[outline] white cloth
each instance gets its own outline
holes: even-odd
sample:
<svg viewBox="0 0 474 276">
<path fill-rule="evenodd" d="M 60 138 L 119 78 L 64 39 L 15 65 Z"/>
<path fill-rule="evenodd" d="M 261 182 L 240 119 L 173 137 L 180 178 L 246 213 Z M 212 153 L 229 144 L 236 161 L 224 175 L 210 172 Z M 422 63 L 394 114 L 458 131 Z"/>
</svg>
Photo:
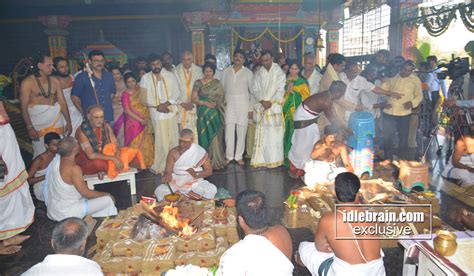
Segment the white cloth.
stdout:
<svg viewBox="0 0 474 276">
<path fill-rule="evenodd" d="M 248 113 L 250 101 L 250 94 L 253 78 L 253 73 L 245 67 L 243 67 L 236 73 L 233 66 L 231 66 L 224 70 L 223 75 L 221 80 L 223 85 L 226 99 L 225 122 L 227 124 L 235 124 L 243 126 L 247 126 L 248 122 Z"/>
<path fill-rule="evenodd" d="M 462 169 L 454 167 L 452 163 L 452 157 L 451 157 L 442 174 L 444 177 L 449 178 L 460 180 L 465 184 L 470 185 L 474 185 L 474 173 L 469 172 L 467 169 Z M 460 157 L 460 163 L 470 167 L 474 167 L 474 154 L 467 154 Z"/>
<path fill-rule="evenodd" d="M 375 84 L 370 82 L 365 78 L 358 75 L 353 79 L 349 80 L 346 73 L 342 72 L 340 75 L 340 79 L 347 85 L 346 90 L 344 95 L 344 99 L 353 104 L 357 106 L 360 102 L 360 93 L 363 91 L 371 91 L 375 88 Z M 352 112 L 347 110 L 345 113 L 345 120 L 348 121 L 349 117 Z"/>
<path fill-rule="evenodd" d="M 59 254 L 51 254 L 46 256 L 42 262 L 35 265 L 21 275 L 29 276 L 38 275 L 103 275 L 101 268 L 97 263 L 84 257 L 75 255 Z"/>
<path fill-rule="evenodd" d="M 286 81 L 285 74 L 277 64 L 273 63 L 269 71 L 263 65 L 256 73 L 253 80 L 252 92 L 254 96 L 255 100 L 253 117 L 256 124 L 255 140 L 251 162 L 251 166 L 258 167 L 263 166 L 268 168 L 277 167 L 283 164 L 283 145 L 284 127 L 282 107 L 284 103 L 284 88 Z M 270 101 L 272 105 L 269 109 L 265 110 L 260 101 Z"/>
<path fill-rule="evenodd" d="M 71 97 L 71 93 L 72 87 L 68 88 L 63 89 L 63 92 L 65 100 L 67 104 L 71 120 L 72 128 L 72 132 L 70 136 L 75 137 L 76 130 L 79 128 L 83 121 L 83 116 L 73 103 Z"/>
<path fill-rule="evenodd" d="M 371 91 L 361 91 L 360 96 L 360 102 L 362 105 L 364 109 L 364 111 L 370 112 L 374 117 L 375 118 L 379 118 L 381 114 L 381 112 L 379 108 L 375 109 L 373 107 L 374 104 L 378 104 L 382 102 L 382 97 L 379 95 Z"/>
<path fill-rule="evenodd" d="M 305 163 L 304 170 L 305 171 L 304 180 L 305 184 L 310 188 L 314 188 L 316 184 L 326 183 L 334 181 L 335 177 L 339 174 L 348 171 L 343 167 L 337 167 L 334 162 L 328 162 L 316 160 L 311 160 Z"/>
<path fill-rule="evenodd" d="M 216 274 L 220 276 L 237 275 L 255 276 L 268 275 L 276 276 L 293 275 L 293 271 L 294 267 L 290 260 L 274 245 L 266 238 L 262 236 L 250 234 L 245 236 L 245 238 L 232 246 L 224 253 L 220 260 L 219 268 Z"/>
<path fill-rule="evenodd" d="M 289 152 L 288 157 L 290 161 L 295 167 L 299 169 L 303 169 L 307 161 L 310 160 L 311 154 L 313 148 L 315 143 L 320 139 L 320 134 L 318 125 L 315 123 L 303 128 L 295 129 L 292 137 L 292 145 Z M 303 102 L 296 110 L 293 116 L 294 121 L 301 121 L 314 119 L 320 116 L 320 114 L 310 113 L 310 112 Z"/>
<path fill-rule="evenodd" d="M 248 126 L 246 124 L 245 126 L 234 124 L 230 124 L 226 123 L 225 128 L 225 133 L 226 155 L 226 159 L 229 160 L 238 160 L 236 161 L 242 160 L 245 147 L 247 130 Z"/>
<path fill-rule="evenodd" d="M 140 87 L 142 89 L 142 93 L 146 93 L 145 97 L 146 99 L 146 106 L 148 106 L 150 117 L 153 121 L 171 119 L 177 116 L 178 112 L 178 104 L 181 96 L 177 79 L 174 74 L 163 69 L 160 74 L 162 79 L 158 81 L 153 73 L 154 72 L 148 72 L 141 78 Z M 172 103 L 169 107 L 170 113 L 162 113 L 157 111 L 156 106 L 162 103 L 166 103 L 167 102 Z"/>
<path fill-rule="evenodd" d="M 308 84 L 308 85 L 311 95 L 315 94 L 319 92 L 319 87 L 322 76 L 316 69 L 315 67 L 313 71 L 307 80 Z M 305 71 L 303 68 L 302 73 L 303 77 L 305 75 Z"/>
<path fill-rule="evenodd" d="M 69 217 L 75 217 L 82 218 L 87 215 L 91 215 L 94 217 L 103 217 L 115 215 L 117 214 L 117 210 L 112 200 L 109 196 L 104 196 L 90 200 L 83 198 L 74 185 L 66 183 L 61 177 L 60 166 L 60 162 L 61 158 L 58 154 L 47 168 L 45 183 L 47 192 L 45 195 L 45 200 L 47 207 L 47 214 L 49 218 L 56 221 L 60 221 Z"/>
<path fill-rule="evenodd" d="M 26 230 L 33 221 L 35 208 L 31 196 L 27 180 L 28 176 L 13 129 L 10 124 L 0 125 L 0 155 L 6 164 L 8 169 L 8 173 L 0 184 L 0 241 L 14 236 Z"/>
<path fill-rule="evenodd" d="M 430 72 L 431 77 L 429 82 L 427 83 L 429 88 L 430 93 L 431 92 L 440 90 L 440 81 L 437 74 L 443 71 L 441 68 L 437 68 Z"/>
<path fill-rule="evenodd" d="M 181 63 L 175 68 L 174 72 L 177 79 L 180 91 L 180 102 L 187 103 L 191 102 L 192 92 L 195 81 L 200 80 L 203 76 L 201 67 L 194 64 L 192 64 L 188 72 Z M 187 111 L 181 107 L 179 109 L 179 121 L 180 129 L 188 128 L 192 130 L 194 134 L 194 140 L 196 144 L 198 140 L 197 134 L 196 113 L 196 105 L 191 111 Z"/>
<path fill-rule="evenodd" d="M 36 198 L 41 201 L 44 201 L 43 186 L 44 188 L 44 180 L 39 182 L 38 182 L 33 185 L 33 192 Z M 44 170 L 40 170 L 36 171 L 34 176 L 37 177 L 45 176 L 47 169 L 42 169 Z"/>
<path fill-rule="evenodd" d="M 212 200 L 217 192 L 217 188 L 213 184 L 202 178 L 194 179 L 186 170 L 192 168 L 197 172 L 203 172 L 202 164 L 209 158 L 207 152 L 200 146 L 196 144 L 192 144 L 190 148 L 182 154 L 174 164 L 172 176 L 172 181 L 168 184 L 173 190 L 173 192 L 178 191 L 185 193 L 192 191 L 204 197 Z M 155 191 L 158 200 L 163 200 L 164 196 L 171 193 L 170 192 L 167 184 L 160 184 Z"/>
<path fill-rule="evenodd" d="M 322 262 L 329 258 L 333 257 L 334 260 L 328 272 L 327 276 L 336 275 L 367 276 L 385 276 L 385 270 L 383 260 L 383 252 L 379 251 L 382 257 L 367 263 L 352 265 L 340 259 L 332 253 L 319 252 L 316 248 L 314 242 L 301 242 L 298 251 L 301 261 L 313 276 L 318 276 L 318 270 Z"/>
<path fill-rule="evenodd" d="M 28 106 L 28 112 L 33 126 L 36 131 L 39 132 L 40 136 L 38 141 L 32 141 L 33 153 L 33 159 L 47 150 L 44 145 L 44 136 L 49 132 L 53 131 L 58 133 L 62 135 L 64 130 L 65 122 L 64 118 L 62 114 L 60 105 L 57 102 L 53 105 L 34 105 Z M 41 131 L 43 133 L 41 136 Z"/>
</svg>

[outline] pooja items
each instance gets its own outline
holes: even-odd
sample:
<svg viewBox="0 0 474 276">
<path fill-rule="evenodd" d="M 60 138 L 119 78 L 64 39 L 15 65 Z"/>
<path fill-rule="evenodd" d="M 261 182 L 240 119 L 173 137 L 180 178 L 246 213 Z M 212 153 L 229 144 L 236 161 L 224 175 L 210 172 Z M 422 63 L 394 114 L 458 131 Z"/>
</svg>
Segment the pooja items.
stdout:
<svg viewBox="0 0 474 276">
<path fill-rule="evenodd" d="M 436 232 L 436 236 L 437 235 L 433 241 L 435 251 L 439 254 L 446 257 L 451 256 L 455 254 L 457 248 L 457 244 L 456 240 L 457 238 L 456 234 L 453 233 L 445 230 L 439 230 Z"/>
</svg>

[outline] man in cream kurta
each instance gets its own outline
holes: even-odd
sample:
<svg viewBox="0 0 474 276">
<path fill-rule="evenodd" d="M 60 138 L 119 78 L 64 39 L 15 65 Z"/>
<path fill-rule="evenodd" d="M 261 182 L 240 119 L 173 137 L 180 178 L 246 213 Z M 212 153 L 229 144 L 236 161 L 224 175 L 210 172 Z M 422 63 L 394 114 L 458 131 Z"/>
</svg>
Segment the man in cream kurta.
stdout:
<svg viewBox="0 0 474 276">
<path fill-rule="evenodd" d="M 178 83 L 174 74 L 166 70 L 162 70 L 162 62 L 158 55 L 148 61 L 150 62 L 151 71 L 143 76 L 140 83 L 142 99 L 148 107 L 154 133 L 155 157 L 154 162 L 150 169 L 153 173 L 162 174 L 165 168 L 167 155 L 170 149 L 178 145 L 179 132 L 178 127 L 178 105 L 180 96 Z"/>
<path fill-rule="evenodd" d="M 248 114 L 250 98 L 250 91 L 252 84 L 253 74 L 250 70 L 243 66 L 245 59 L 245 52 L 237 50 L 234 55 L 234 65 L 225 69 L 222 78 L 222 83 L 224 87 L 226 101 L 227 103 L 225 114 L 225 131 L 226 153 L 226 163 L 236 159 L 240 166 L 244 164 L 242 155 L 245 149 L 246 136 L 248 123 Z M 235 136 L 237 136 L 237 141 L 235 141 Z"/>
<path fill-rule="evenodd" d="M 191 129 L 195 135 L 194 140 L 196 143 L 198 140 L 197 134 L 196 115 L 196 106 L 192 102 L 192 91 L 195 81 L 201 79 L 203 75 L 201 68 L 193 63 L 193 57 L 192 52 L 186 51 L 182 54 L 181 63 L 175 68 L 174 72 L 178 81 L 181 96 L 180 97 L 181 101 L 179 111 L 179 129 L 181 130 L 187 128 Z"/>
<path fill-rule="evenodd" d="M 382 85 L 383 89 L 392 91 L 396 91 L 402 95 L 401 99 L 392 98 L 388 98 L 387 105 L 383 110 L 383 114 L 384 126 L 383 130 L 385 157 L 386 160 L 393 160 L 394 148 L 394 138 L 398 131 L 399 142 L 397 156 L 401 159 L 412 159 L 412 154 L 408 150 L 408 135 L 410 118 L 414 108 L 416 108 L 421 102 L 423 98 L 421 83 L 420 79 L 413 72 L 415 68 L 414 62 L 406 61 L 401 68 L 398 75 L 385 81 Z"/>
<path fill-rule="evenodd" d="M 282 108 L 284 101 L 284 88 L 286 80 L 285 75 L 279 66 L 273 62 L 271 52 L 263 50 L 261 56 L 262 66 L 257 72 L 254 77 L 252 92 L 255 98 L 254 112 L 253 116 L 256 123 L 255 142 L 251 162 L 251 166 L 273 168 L 283 165 L 283 146 L 284 126 Z"/>
</svg>

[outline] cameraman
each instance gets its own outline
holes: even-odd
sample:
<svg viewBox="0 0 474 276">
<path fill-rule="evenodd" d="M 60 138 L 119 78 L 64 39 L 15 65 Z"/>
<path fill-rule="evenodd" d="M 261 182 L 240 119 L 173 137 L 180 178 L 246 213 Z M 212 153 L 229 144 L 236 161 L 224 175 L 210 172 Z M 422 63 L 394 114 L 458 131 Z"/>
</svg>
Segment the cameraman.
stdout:
<svg viewBox="0 0 474 276">
<path fill-rule="evenodd" d="M 437 63 L 437 57 L 433 55 L 427 57 L 427 61 L 429 65 L 430 72 L 432 76 L 428 85 L 429 91 L 432 93 L 429 93 L 430 98 L 431 102 L 431 119 L 433 125 L 437 121 L 436 114 L 436 110 L 440 100 L 440 98 L 444 98 L 446 91 L 444 84 L 444 81 L 438 78 L 438 73 L 442 72 L 441 68 L 438 68 Z M 444 94 L 440 94 L 440 87 L 443 93 Z"/>
</svg>

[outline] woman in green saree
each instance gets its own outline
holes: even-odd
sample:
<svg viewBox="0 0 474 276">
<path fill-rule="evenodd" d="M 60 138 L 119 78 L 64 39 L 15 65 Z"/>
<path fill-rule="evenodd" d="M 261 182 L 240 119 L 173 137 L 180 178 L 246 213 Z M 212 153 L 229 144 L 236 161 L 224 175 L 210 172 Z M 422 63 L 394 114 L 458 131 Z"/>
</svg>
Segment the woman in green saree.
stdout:
<svg viewBox="0 0 474 276">
<path fill-rule="evenodd" d="M 307 98 L 311 95 L 307 83 L 306 79 L 300 75 L 300 69 L 297 63 L 294 62 L 290 64 L 285 87 L 285 102 L 283 106 L 283 113 L 285 122 L 284 143 L 284 164 L 288 169 L 289 165 L 288 158 L 288 154 L 292 145 L 292 137 L 294 132 L 294 128 L 293 115 L 298 106 Z"/>
<path fill-rule="evenodd" d="M 199 145 L 206 149 L 210 157 L 213 169 L 219 169 L 224 168 L 225 164 L 224 139 L 224 112 L 225 108 L 224 91 L 223 87 L 220 81 L 214 78 L 216 68 L 213 63 L 206 62 L 203 66 L 203 79 L 196 81 L 193 88 L 192 97 L 193 103 L 197 105 L 197 126 Z"/>
</svg>

